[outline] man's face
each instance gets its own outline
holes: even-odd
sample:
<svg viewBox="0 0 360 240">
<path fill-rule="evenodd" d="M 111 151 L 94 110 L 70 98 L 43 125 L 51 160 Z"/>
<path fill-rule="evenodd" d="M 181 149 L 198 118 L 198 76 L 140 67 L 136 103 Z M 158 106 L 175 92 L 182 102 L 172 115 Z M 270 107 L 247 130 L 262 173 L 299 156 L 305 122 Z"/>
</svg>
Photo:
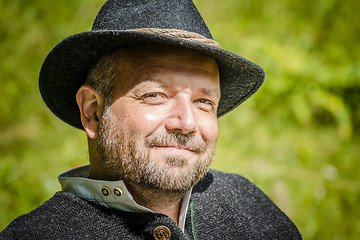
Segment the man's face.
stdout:
<svg viewBox="0 0 360 240">
<path fill-rule="evenodd" d="M 207 172 L 213 158 L 218 133 L 216 112 L 220 96 L 218 66 L 212 58 L 187 50 L 156 46 L 124 49 L 121 53 L 121 75 L 118 82 L 114 85 L 112 104 L 104 109 L 100 124 L 98 148 L 101 159 L 113 178 L 122 179 L 126 183 L 149 187 L 160 190 L 187 191 Z"/>
</svg>

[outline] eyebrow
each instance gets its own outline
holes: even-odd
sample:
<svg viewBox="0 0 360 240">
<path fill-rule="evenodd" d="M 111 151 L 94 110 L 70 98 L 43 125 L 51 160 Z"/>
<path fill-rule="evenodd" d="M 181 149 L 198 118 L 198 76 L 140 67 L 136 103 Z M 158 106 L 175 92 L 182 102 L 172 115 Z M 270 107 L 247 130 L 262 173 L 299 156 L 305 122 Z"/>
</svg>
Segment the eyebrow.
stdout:
<svg viewBox="0 0 360 240">
<path fill-rule="evenodd" d="M 198 91 L 204 94 L 205 95 L 220 98 L 220 91 L 216 88 L 204 88 L 204 87 L 196 91 Z M 159 83 L 160 85 L 160 87 L 167 88 L 171 88 L 172 86 L 173 85 L 169 83 L 160 79 L 149 79 L 149 81 L 153 81 Z"/>
<path fill-rule="evenodd" d="M 200 91 L 201 92 L 206 95 L 208 96 L 217 97 L 215 98 L 220 98 L 220 93 L 219 89 L 215 88 L 207 89 L 209 88 L 201 88 Z"/>
<path fill-rule="evenodd" d="M 206 88 L 202 87 L 202 88 L 195 90 L 204 94 L 205 95 L 217 98 L 221 99 L 220 98 L 220 94 L 221 96 L 220 90 L 217 88 Z M 142 82 L 138 85 L 141 85 L 150 83 L 155 82 L 160 85 L 159 86 L 159 87 L 164 88 L 171 88 L 172 86 L 172 84 L 162 80 L 163 79 L 151 78 L 146 78 L 146 80 L 140 81 Z"/>
</svg>

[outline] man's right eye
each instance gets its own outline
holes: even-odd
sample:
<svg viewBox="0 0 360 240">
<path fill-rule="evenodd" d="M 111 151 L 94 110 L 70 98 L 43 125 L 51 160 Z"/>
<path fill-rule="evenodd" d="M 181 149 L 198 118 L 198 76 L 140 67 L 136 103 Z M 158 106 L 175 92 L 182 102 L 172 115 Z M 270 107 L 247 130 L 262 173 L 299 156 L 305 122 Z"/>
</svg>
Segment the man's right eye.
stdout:
<svg viewBox="0 0 360 240">
<path fill-rule="evenodd" d="M 149 98 L 154 98 L 159 97 L 159 93 L 149 93 L 145 94 L 141 97 L 142 99 Z"/>
<path fill-rule="evenodd" d="M 151 93 L 147 93 L 141 96 L 141 101 L 142 99 L 145 103 L 154 104 L 160 104 L 166 101 L 167 98 L 166 98 L 165 94 L 161 93 L 153 92 Z"/>
</svg>

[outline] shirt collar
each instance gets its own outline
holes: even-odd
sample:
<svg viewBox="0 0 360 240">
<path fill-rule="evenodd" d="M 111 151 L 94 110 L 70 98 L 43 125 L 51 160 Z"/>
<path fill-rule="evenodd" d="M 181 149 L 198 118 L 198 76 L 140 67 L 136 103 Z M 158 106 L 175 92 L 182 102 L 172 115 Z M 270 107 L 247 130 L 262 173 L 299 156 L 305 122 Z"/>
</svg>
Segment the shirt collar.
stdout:
<svg viewBox="0 0 360 240">
<path fill-rule="evenodd" d="M 88 177 L 89 173 L 89 165 L 85 165 L 71 170 L 61 174 L 58 178 L 62 188 L 62 191 L 70 193 L 89 201 L 94 202 L 106 207 L 128 212 L 152 212 L 151 210 L 136 203 L 131 194 L 126 187 L 124 182 L 122 180 L 114 181 L 109 181 L 89 179 Z M 179 217 L 179 227 L 184 231 L 186 215 L 191 194 L 191 190 L 184 195 L 181 203 Z"/>
</svg>

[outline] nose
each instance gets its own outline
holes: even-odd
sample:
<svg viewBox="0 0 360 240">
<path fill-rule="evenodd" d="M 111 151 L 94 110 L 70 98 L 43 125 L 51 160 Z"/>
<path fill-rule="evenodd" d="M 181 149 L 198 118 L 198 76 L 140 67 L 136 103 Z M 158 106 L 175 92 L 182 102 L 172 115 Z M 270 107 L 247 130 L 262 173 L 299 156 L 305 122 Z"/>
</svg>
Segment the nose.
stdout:
<svg viewBox="0 0 360 240">
<path fill-rule="evenodd" d="M 173 103 L 167 119 L 165 123 L 165 128 L 169 131 L 175 131 L 180 132 L 184 134 L 188 134 L 195 133 L 197 130 L 197 126 L 196 119 L 195 117 L 191 99 L 187 99 L 186 95 L 181 97 L 177 98 Z"/>
</svg>

